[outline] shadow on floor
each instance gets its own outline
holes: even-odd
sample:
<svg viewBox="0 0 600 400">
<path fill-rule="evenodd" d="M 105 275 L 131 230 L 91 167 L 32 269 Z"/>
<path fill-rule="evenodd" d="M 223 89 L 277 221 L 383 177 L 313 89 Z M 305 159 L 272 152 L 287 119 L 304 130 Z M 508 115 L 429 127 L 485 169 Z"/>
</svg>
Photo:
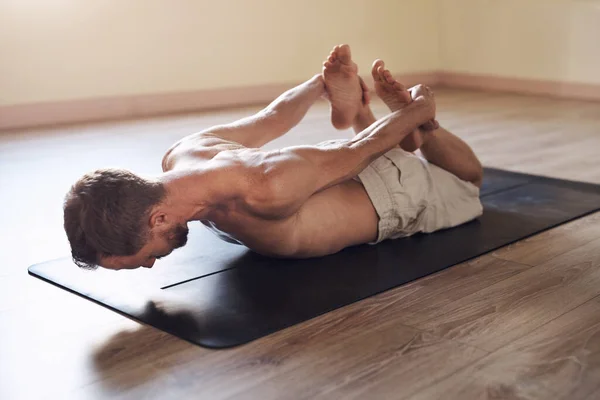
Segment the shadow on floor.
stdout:
<svg viewBox="0 0 600 400">
<path fill-rule="evenodd" d="M 177 337 L 147 325 L 140 325 L 139 328 L 120 331 L 95 348 L 92 357 L 93 366 L 103 386 L 122 389 L 142 386 L 167 374 L 174 368 L 195 359 L 207 350 L 192 345 Z M 191 330 L 197 329 L 193 315 L 184 311 L 170 312 L 162 308 L 160 304 L 148 302 L 145 314 L 151 319 L 158 318 L 168 319 L 180 326 L 187 326 Z"/>
</svg>

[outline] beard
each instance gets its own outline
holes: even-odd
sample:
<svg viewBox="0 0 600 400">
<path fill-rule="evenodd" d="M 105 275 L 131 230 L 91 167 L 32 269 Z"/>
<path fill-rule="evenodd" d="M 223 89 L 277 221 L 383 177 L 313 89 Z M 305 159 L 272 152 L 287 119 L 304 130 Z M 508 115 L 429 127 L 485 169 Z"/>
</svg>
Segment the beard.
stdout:
<svg viewBox="0 0 600 400">
<path fill-rule="evenodd" d="M 184 246 L 187 242 L 189 230 L 187 225 L 177 225 L 174 229 L 169 235 L 168 240 L 173 249 L 176 249 Z"/>
</svg>

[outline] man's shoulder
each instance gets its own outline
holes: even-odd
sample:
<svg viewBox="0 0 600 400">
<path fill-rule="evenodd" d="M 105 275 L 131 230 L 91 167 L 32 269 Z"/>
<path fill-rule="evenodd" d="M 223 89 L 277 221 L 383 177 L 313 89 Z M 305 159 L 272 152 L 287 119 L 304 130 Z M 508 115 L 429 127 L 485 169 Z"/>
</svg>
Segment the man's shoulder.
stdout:
<svg viewBox="0 0 600 400">
<path fill-rule="evenodd" d="M 167 150 L 162 160 L 162 167 L 165 172 L 173 169 L 183 167 L 198 166 L 215 158 L 218 154 L 228 151 L 239 151 L 246 148 L 238 143 L 236 143 L 222 138 L 210 132 L 200 132 L 186 137 L 177 142 Z"/>
</svg>

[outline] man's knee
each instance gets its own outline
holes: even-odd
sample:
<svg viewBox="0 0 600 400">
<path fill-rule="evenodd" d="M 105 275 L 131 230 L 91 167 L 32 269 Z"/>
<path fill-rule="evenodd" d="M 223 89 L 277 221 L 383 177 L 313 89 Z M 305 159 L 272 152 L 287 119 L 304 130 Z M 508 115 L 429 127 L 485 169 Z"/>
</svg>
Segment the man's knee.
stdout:
<svg viewBox="0 0 600 400">
<path fill-rule="evenodd" d="M 468 181 L 470 182 L 479 188 L 481 187 L 483 180 L 483 175 L 484 175 L 482 166 L 479 162 L 474 166 L 473 170 L 472 175 Z"/>
</svg>

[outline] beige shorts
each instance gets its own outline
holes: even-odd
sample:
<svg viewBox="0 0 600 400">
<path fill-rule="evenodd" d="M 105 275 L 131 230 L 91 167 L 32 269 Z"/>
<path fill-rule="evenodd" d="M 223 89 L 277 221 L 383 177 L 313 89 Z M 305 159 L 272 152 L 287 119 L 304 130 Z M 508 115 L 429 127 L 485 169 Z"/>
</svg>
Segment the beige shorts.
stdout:
<svg viewBox="0 0 600 400">
<path fill-rule="evenodd" d="M 411 153 L 406 152 L 398 148 L 388 152 L 373 162 L 356 177 L 365 188 L 379 216 L 377 243 L 387 239 L 393 239 L 408 236 L 420 232 L 428 233 L 462 224 L 481 216 L 483 209 L 479 197 L 479 189 L 471 183 L 463 181 L 454 175 Z"/>
</svg>

